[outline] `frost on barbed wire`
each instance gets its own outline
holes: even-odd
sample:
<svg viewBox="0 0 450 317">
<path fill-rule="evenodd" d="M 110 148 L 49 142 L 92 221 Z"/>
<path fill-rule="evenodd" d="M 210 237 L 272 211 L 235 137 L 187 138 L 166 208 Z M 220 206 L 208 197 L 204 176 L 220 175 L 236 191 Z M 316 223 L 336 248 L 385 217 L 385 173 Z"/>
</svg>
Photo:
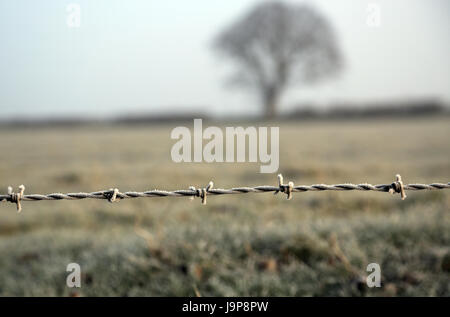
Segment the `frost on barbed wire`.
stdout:
<svg viewBox="0 0 450 317">
<path fill-rule="evenodd" d="M 278 174 L 278 186 L 270 186 L 266 185 L 250 187 L 238 187 L 227 189 L 213 188 L 213 184 L 212 180 L 205 188 L 197 188 L 190 185 L 189 189 L 169 191 L 163 190 L 153 190 L 141 192 L 130 191 L 126 192 L 121 192 L 116 188 L 112 188 L 108 190 L 86 193 L 87 192 L 71 193 L 34 194 L 24 195 L 25 186 L 20 184 L 18 193 L 13 192 L 12 187 L 8 187 L 8 194 L 4 195 L 0 195 L 0 202 L 6 201 L 7 202 L 15 203 L 19 212 L 22 210 L 21 201 L 64 200 L 95 199 L 105 199 L 112 203 L 122 199 L 145 197 L 201 197 L 202 204 L 206 204 L 206 195 L 213 195 L 238 194 L 256 193 L 273 192 L 276 194 L 280 192 L 286 194 L 288 200 L 292 199 L 292 194 L 296 192 L 319 191 L 350 191 L 354 190 L 369 191 L 387 192 L 392 194 L 399 193 L 403 201 L 406 197 L 405 190 L 437 190 L 450 188 L 450 182 L 446 183 L 418 184 L 403 184 L 402 179 L 400 175 L 396 175 L 396 180 L 390 184 L 384 184 L 374 185 L 366 183 L 360 184 L 353 184 L 349 183 L 328 185 L 324 184 L 303 185 L 295 186 L 293 182 L 284 183 L 282 175 Z"/>
</svg>

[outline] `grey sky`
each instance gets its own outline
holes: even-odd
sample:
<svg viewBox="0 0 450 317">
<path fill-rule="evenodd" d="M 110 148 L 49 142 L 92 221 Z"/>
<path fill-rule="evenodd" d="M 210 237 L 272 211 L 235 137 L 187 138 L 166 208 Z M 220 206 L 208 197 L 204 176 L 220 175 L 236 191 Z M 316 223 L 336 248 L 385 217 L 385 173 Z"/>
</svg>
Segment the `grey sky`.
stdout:
<svg viewBox="0 0 450 317">
<path fill-rule="evenodd" d="M 50 115 L 80 115 L 109 116 L 125 112 L 164 112 L 174 108 L 184 110 L 204 110 L 213 114 L 257 113 L 259 109 L 256 98 L 244 91 L 229 90 L 223 83 L 229 70 L 225 61 L 219 59 L 211 49 L 211 41 L 217 32 L 259 1 L 252 0 L 181 0 L 149 1 L 127 0 L 64 1 L 0 0 L 0 109 L 6 118 L 20 115 L 44 117 Z M 299 101 L 309 101 L 324 104 L 337 101 L 364 101 L 376 99 L 398 99 L 410 97 L 436 97 L 450 101 L 450 6 L 448 1 L 395 0 L 383 1 L 342 0 L 338 1 L 306 1 L 329 18 L 340 40 L 346 67 L 339 77 L 311 87 L 296 86 L 283 101 L 283 110 Z M 66 5 L 77 2 L 81 7 L 81 27 L 69 28 L 66 24 Z M 366 26 L 368 3 L 380 4 L 381 12 L 381 25 L 377 29 Z"/>
</svg>

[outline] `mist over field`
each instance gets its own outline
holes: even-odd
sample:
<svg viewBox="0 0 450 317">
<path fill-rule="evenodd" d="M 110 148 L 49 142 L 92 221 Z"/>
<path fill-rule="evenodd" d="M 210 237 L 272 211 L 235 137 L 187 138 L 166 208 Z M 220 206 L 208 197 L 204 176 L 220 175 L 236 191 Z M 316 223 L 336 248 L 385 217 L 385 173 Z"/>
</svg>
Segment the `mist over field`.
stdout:
<svg viewBox="0 0 450 317">
<path fill-rule="evenodd" d="M 450 141 L 450 6 L 446 0 L 308 1 L 217 0 L 121 1 L 100 0 L 50 1 L 0 1 L 0 255 L 0 296 L 450 296 Z M 127 191 L 132 196 L 155 188 L 162 191 L 180 190 L 199 197 L 154 197 L 119 199 Z M 434 184 L 434 190 L 408 190 L 403 201 L 403 184 Z M 238 195 L 210 195 L 210 180 L 215 188 L 246 192 Z M 289 194 L 292 186 L 315 184 L 314 190 Z M 384 184 L 395 193 L 367 190 L 367 184 Z M 247 187 L 270 185 L 273 192 L 255 193 Z M 91 193 L 89 199 L 72 200 L 66 193 Z M 369 278 L 368 267 L 379 273 L 379 285 Z M 340 184 L 346 191 L 331 190 L 319 184 Z M 202 119 L 203 127 L 195 132 L 195 119 Z M 364 184 L 349 192 L 348 184 Z M 282 174 L 285 183 L 279 184 L 277 174 Z"/>
</svg>

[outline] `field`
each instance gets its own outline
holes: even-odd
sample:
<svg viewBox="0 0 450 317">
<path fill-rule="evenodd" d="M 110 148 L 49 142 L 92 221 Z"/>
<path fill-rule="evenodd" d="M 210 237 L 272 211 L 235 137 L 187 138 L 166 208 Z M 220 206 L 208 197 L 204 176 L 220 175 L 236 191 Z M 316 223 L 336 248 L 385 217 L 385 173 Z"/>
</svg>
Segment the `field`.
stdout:
<svg viewBox="0 0 450 317">
<path fill-rule="evenodd" d="M 198 198 L 192 201 L 187 198 L 146 198 L 125 200 L 112 204 L 102 200 L 23 202 L 23 211 L 18 215 L 13 204 L 0 202 L 0 295 L 5 296 L 258 296 L 450 296 L 450 190 L 409 192 L 405 202 L 397 195 L 374 192 L 318 192 L 296 193 L 290 202 L 281 194 L 252 194 L 208 197 L 208 205 L 203 206 Z M 170 137 L 171 126 L 89 126 L 91 127 L 0 129 L 0 189 L 6 193 L 7 186 L 25 184 L 27 193 L 94 191 L 116 187 L 123 191 L 157 189 L 186 189 L 190 186 L 205 186 L 213 179 L 216 188 L 277 184 L 276 174 L 259 174 L 259 164 L 241 163 L 173 163 L 169 152 L 174 142 Z M 391 183 L 398 172 L 406 183 L 448 182 L 450 175 L 450 118 L 444 117 L 400 120 L 313 122 L 284 123 L 280 125 L 280 170 L 286 181 L 293 180 L 295 184 L 334 183 Z M 367 276 L 366 266 L 373 261 L 381 265 L 382 288 L 368 288 L 361 278 Z M 82 287 L 74 290 L 66 286 L 66 265 L 73 261 L 81 265 Z"/>
</svg>

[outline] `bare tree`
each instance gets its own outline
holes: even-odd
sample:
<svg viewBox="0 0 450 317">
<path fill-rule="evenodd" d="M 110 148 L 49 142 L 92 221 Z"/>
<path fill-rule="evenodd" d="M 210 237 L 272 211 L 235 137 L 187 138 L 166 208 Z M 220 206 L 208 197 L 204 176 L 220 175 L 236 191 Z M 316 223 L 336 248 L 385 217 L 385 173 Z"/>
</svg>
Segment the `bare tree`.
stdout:
<svg viewBox="0 0 450 317">
<path fill-rule="evenodd" d="M 340 69 L 340 53 L 338 49 L 333 31 L 327 20 L 310 7 L 299 4 L 289 4 L 281 2 L 267 2 L 256 6 L 245 16 L 218 35 L 214 42 L 214 47 L 221 53 L 235 61 L 238 70 L 232 78 L 234 84 L 254 89 L 261 99 L 264 109 L 266 118 L 274 118 L 279 99 L 291 84 L 312 83 L 333 74 Z"/>
</svg>

